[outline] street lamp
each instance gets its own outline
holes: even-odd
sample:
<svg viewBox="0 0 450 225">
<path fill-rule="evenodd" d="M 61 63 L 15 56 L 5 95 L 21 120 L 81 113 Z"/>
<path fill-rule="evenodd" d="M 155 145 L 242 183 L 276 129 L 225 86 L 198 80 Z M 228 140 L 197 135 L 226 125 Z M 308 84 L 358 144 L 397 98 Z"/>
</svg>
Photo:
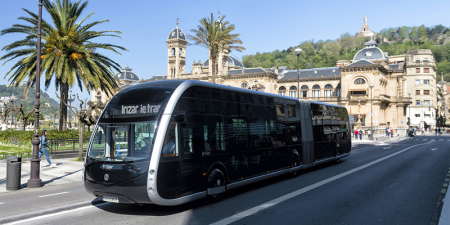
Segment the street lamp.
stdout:
<svg viewBox="0 0 450 225">
<path fill-rule="evenodd" d="M 13 108 L 14 110 L 12 110 L 11 119 L 11 126 L 12 130 L 14 130 L 14 126 L 13 128 L 14 122 L 14 117 L 15 107 L 15 102 L 16 98 L 13 94 L 10 98 L 10 102 L 13 104 Z"/>
<path fill-rule="evenodd" d="M 299 57 L 302 53 L 302 49 L 299 47 L 297 47 L 294 51 L 297 56 L 298 62 L 298 69 L 297 73 L 298 71 L 297 78 L 298 83 L 297 88 L 297 96 L 299 100 L 299 90 L 300 92 L 299 83 L 299 78 L 300 80 L 299 73 L 300 75 L 299 70 Z"/>
<path fill-rule="evenodd" d="M 35 117 L 34 136 L 31 142 L 33 146 L 31 164 L 30 162 L 31 167 L 30 174 L 30 178 L 27 183 L 27 187 L 31 188 L 42 187 L 42 181 L 40 178 L 40 159 L 38 158 L 39 150 L 39 145 L 40 141 L 38 135 L 39 137 L 39 118 L 40 96 L 40 85 L 41 63 L 41 31 L 42 9 L 42 0 L 40 0 L 38 5 L 39 9 L 38 18 L 38 25 L 37 36 L 38 34 L 37 43 L 37 54 L 35 84 L 35 90 L 36 90 L 34 106 L 35 106 Z"/>
<path fill-rule="evenodd" d="M 70 90 L 70 93 L 67 100 L 69 103 L 71 107 L 71 103 L 75 100 L 75 95 L 71 93 L 73 92 Z M 70 115 L 69 117 L 69 128 L 71 128 Z"/>
<path fill-rule="evenodd" d="M 422 130 L 423 132 L 424 126 L 424 121 L 425 123 L 424 118 L 424 110 L 423 106 L 424 104 L 424 100 L 421 100 L 422 110 L 422 126 L 423 124 Z"/>
<path fill-rule="evenodd" d="M 371 118 L 371 133 L 370 140 L 373 140 L 373 134 L 374 136 L 373 129 L 373 94 L 372 92 L 374 85 L 373 83 L 370 83 L 369 86 L 371 89 L 371 116 L 370 114 Z"/>
</svg>

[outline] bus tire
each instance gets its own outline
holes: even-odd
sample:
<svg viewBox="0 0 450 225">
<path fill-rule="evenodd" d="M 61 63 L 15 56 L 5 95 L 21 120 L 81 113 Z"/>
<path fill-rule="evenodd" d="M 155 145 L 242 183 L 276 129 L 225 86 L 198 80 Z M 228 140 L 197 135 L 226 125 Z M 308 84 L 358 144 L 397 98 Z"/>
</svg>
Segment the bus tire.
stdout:
<svg viewBox="0 0 450 225">
<path fill-rule="evenodd" d="M 299 166 L 300 164 L 298 155 L 294 155 L 291 161 L 290 166 L 292 168 Z M 298 176 L 299 172 L 298 170 L 296 171 L 292 172 L 291 171 L 290 176 L 293 178 Z"/>
<path fill-rule="evenodd" d="M 222 199 L 225 193 L 226 189 L 226 179 L 224 174 L 221 170 L 216 168 L 211 171 L 208 177 L 207 192 L 207 197 L 208 201 L 212 202 L 216 202 Z M 215 191 L 220 191 L 220 193 L 216 193 Z M 211 194 L 210 191 L 214 191 Z"/>
</svg>

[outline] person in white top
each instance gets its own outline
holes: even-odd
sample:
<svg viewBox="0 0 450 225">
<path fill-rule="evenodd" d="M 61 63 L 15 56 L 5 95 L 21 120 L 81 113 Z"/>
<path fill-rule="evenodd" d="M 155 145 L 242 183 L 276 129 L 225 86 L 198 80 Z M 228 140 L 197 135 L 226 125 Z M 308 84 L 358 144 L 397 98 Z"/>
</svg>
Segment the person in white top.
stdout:
<svg viewBox="0 0 450 225">
<path fill-rule="evenodd" d="M 368 137 L 370 140 L 371 136 L 371 130 L 368 130 L 367 135 L 368 133 Z"/>
</svg>

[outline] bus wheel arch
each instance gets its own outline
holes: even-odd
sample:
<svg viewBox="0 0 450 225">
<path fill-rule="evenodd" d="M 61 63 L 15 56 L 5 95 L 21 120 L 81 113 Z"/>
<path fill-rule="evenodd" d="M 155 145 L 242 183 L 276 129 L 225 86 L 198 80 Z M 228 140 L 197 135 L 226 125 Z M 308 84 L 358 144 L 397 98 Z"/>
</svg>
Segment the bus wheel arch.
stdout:
<svg viewBox="0 0 450 225">
<path fill-rule="evenodd" d="M 208 173 L 207 188 L 207 197 L 210 202 L 214 202 L 218 201 L 223 198 L 224 194 L 226 191 L 226 185 L 228 182 L 226 175 L 223 168 L 220 167 L 222 166 L 217 166 L 212 168 L 210 172 Z"/>
<path fill-rule="evenodd" d="M 208 170 L 208 180 L 210 175 L 215 169 L 216 169 L 220 170 L 223 174 L 225 178 L 225 183 L 227 184 L 229 181 L 229 179 L 227 171 L 225 165 L 221 162 L 216 162 L 212 164 Z M 208 189 L 208 186 L 207 187 Z"/>
</svg>

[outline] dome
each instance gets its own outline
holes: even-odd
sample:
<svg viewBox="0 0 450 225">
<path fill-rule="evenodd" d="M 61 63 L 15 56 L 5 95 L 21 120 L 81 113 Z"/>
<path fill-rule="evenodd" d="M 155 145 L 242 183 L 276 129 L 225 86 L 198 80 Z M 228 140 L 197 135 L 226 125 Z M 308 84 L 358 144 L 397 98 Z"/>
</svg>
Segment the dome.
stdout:
<svg viewBox="0 0 450 225">
<path fill-rule="evenodd" d="M 122 80 L 139 81 L 139 78 L 135 73 L 131 72 L 132 69 L 128 67 L 126 67 L 121 70 L 123 71 L 115 75 L 115 78 L 119 80 L 119 81 Z"/>
<path fill-rule="evenodd" d="M 237 67 L 244 68 L 244 67 L 241 61 L 235 57 L 230 55 L 228 58 L 228 66 L 231 67 Z M 209 59 L 208 59 L 203 63 L 202 64 L 202 68 L 208 68 L 209 64 Z"/>
<path fill-rule="evenodd" d="M 168 38 L 168 40 L 172 39 L 176 39 L 179 38 L 185 40 L 186 40 L 185 34 L 183 33 L 181 29 L 178 28 L 178 26 L 170 32 Z"/>
<path fill-rule="evenodd" d="M 363 59 L 368 60 L 387 59 L 386 55 L 382 52 L 382 50 L 376 47 L 368 47 L 359 51 L 354 57 L 353 62 L 355 62 Z"/>
</svg>

